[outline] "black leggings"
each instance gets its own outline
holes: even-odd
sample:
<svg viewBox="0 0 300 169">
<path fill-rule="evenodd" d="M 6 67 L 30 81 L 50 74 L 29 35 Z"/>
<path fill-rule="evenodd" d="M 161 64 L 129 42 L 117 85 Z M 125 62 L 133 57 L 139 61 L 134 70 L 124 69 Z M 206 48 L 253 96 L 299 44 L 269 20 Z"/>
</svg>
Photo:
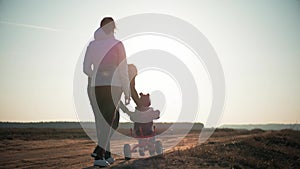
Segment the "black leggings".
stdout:
<svg viewBox="0 0 300 169">
<path fill-rule="evenodd" d="M 122 92 L 122 91 L 121 87 L 109 86 L 97 86 L 95 87 L 88 87 L 88 93 L 91 103 L 95 118 L 96 129 L 98 141 L 98 146 L 100 146 L 103 150 L 104 151 L 110 151 L 110 139 L 115 130 L 118 128 L 119 123 L 120 113 L 119 115 L 118 105 Z"/>
<path fill-rule="evenodd" d="M 118 128 L 120 115 L 119 112 L 118 106 L 122 92 L 122 91 L 121 87 L 107 86 L 99 86 L 95 87 L 95 93 L 97 105 L 100 111 L 100 112 L 108 124 L 115 130 Z"/>
</svg>

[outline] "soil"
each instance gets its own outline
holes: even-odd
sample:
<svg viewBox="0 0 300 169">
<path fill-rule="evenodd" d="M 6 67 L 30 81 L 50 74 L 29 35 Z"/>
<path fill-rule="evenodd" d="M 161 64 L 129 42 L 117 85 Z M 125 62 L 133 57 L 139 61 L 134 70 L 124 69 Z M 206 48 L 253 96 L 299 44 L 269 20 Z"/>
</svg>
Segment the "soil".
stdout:
<svg viewBox="0 0 300 169">
<path fill-rule="evenodd" d="M 126 161 L 122 155 L 122 148 L 125 143 L 135 143 L 127 140 L 113 140 L 117 146 L 112 147 L 113 152 L 119 152 L 113 156 L 117 161 L 108 168 L 134 169 L 147 168 L 184 168 L 222 168 L 300 168 L 300 135 L 299 131 L 290 130 L 272 131 L 265 131 L 258 129 L 249 131 L 247 130 L 217 129 L 211 137 L 202 144 L 198 143 L 199 132 L 194 131 L 185 136 L 176 146 L 164 151 L 164 155 L 145 158 L 136 158 Z M 93 168 L 93 159 L 90 154 L 96 144 L 87 137 L 83 131 L 79 129 L 17 129 L 0 129 L 0 168 L 62 168 L 66 169 L 71 168 Z M 179 138 L 179 135 L 171 135 L 170 139 L 174 138 Z M 168 142 L 163 140 L 163 145 L 167 146 Z"/>
</svg>

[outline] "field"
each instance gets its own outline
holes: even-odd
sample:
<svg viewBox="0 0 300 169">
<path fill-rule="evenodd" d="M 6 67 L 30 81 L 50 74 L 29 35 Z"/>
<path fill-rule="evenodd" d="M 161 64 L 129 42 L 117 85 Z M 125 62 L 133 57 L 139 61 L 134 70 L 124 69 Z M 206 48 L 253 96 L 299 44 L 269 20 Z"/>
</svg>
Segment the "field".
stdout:
<svg viewBox="0 0 300 169">
<path fill-rule="evenodd" d="M 264 131 L 259 129 L 249 130 L 217 129 L 213 135 L 205 142 L 199 145 L 198 142 L 199 131 L 192 131 L 185 137 L 174 147 L 166 151 L 162 157 L 154 157 L 139 159 L 138 158 L 125 161 L 123 156 L 115 154 L 116 162 L 108 168 L 136 169 L 147 168 L 219 168 L 300 168 L 300 135 L 299 131 L 291 130 L 269 131 Z M 0 128 L 0 168 L 73 168 L 92 168 L 93 159 L 89 156 L 95 145 L 95 143 L 89 139 L 81 129 L 26 129 Z M 124 143 L 129 143 L 125 140 L 117 140 L 112 140 L 119 145 L 111 148 L 116 152 L 122 152 L 122 147 Z M 180 138 L 179 134 L 170 135 L 169 139 Z M 162 140 L 164 144 L 168 144 L 166 140 Z"/>
</svg>

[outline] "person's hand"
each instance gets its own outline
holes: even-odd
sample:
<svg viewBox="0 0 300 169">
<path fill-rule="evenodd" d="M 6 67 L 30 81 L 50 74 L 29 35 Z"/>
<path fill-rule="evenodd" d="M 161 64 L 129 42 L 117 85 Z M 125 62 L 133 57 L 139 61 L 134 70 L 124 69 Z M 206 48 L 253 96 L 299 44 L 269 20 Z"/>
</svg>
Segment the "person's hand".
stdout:
<svg viewBox="0 0 300 169">
<path fill-rule="evenodd" d="M 125 105 L 128 105 L 130 102 L 130 98 L 126 97 L 125 98 Z"/>
</svg>

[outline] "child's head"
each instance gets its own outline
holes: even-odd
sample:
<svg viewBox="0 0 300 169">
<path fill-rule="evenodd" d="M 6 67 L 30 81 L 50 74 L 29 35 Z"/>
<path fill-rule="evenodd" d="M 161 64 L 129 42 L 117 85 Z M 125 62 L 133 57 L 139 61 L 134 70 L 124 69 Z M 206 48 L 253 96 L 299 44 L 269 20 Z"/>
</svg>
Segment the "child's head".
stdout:
<svg viewBox="0 0 300 169">
<path fill-rule="evenodd" d="M 140 100 L 141 106 L 145 107 L 149 107 L 151 104 L 150 95 L 148 94 L 144 95 L 146 94 L 140 93 Z"/>
</svg>

